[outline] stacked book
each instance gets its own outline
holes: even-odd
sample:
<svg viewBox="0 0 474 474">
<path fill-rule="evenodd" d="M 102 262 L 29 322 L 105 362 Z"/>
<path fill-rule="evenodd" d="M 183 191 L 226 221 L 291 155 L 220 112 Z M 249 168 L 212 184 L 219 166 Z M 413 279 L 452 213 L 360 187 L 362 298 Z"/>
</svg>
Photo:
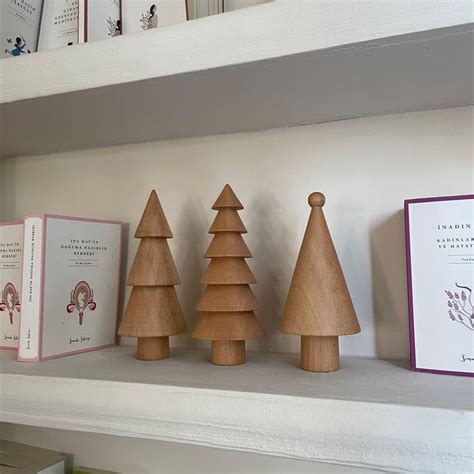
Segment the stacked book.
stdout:
<svg viewBox="0 0 474 474">
<path fill-rule="evenodd" d="M 81 43 L 95 41 L 155 28 L 173 25 L 187 20 L 224 12 L 224 0 L 163 0 L 159 1 L 149 0 L 1 0 L 0 5 L 0 28 L 2 45 L 0 57 L 18 57 L 37 51 L 43 51 Z"/>
<path fill-rule="evenodd" d="M 114 221 L 47 215 L 30 215 L 20 222 L 8 222 L 0 224 L 0 348 L 18 350 L 18 361 L 39 361 L 115 345 L 118 304 L 122 224 Z"/>
</svg>

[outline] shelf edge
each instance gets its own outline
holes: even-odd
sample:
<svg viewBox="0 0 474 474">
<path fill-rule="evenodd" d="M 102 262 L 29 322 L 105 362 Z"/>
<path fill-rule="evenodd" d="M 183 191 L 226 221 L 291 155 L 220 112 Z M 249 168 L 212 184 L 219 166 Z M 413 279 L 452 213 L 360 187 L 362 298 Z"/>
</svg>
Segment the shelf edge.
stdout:
<svg viewBox="0 0 474 474">
<path fill-rule="evenodd" d="M 53 428 L 177 442 L 313 461 L 377 468 L 395 472 L 416 471 L 462 472 L 470 469 L 474 461 L 469 440 L 464 434 L 471 431 L 474 421 L 474 413 L 466 411 L 354 401 L 306 398 L 260 393 L 249 393 L 168 386 L 52 377 L 45 377 L 4 374 L 0 376 L 1 394 L 0 420 L 6 422 Z"/>
</svg>

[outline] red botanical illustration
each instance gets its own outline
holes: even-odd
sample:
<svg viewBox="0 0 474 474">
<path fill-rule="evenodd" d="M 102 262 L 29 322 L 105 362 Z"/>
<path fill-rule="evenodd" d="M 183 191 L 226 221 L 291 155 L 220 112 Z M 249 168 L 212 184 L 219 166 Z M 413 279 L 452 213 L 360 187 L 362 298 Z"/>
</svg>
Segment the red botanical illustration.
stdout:
<svg viewBox="0 0 474 474">
<path fill-rule="evenodd" d="M 79 313 L 79 325 L 82 325 L 85 308 L 94 311 L 96 308 L 96 304 L 93 297 L 94 297 L 93 291 L 90 286 L 86 281 L 81 281 L 76 284 L 75 288 L 71 292 L 70 298 L 70 302 L 67 306 L 66 309 L 68 313 L 72 313 L 76 307 Z"/>
<path fill-rule="evenodd" d="M 458 285 L 456 282 L 455 285 L 460 291 L 445 291 L 448 297 L 448 301 L 447 303 L 449 308 L 448 313 L 451 320 L 460 323 L 468 329 L 474 332 L 474 310 L 472 300 L 472 291 L 470 287 Z"/>
<path fill-rule="evenodd" d="M 15 287 L 10 281 L 5 286 L 1 293 L 0 306 L 0 311 L 4 311 L 7 310 L 9 314 L 10 324 L 13 324 L 13 318 L 14 310 L 20 313 L 20 303 L 19 296 L 18 292 Z"/>
</svg>

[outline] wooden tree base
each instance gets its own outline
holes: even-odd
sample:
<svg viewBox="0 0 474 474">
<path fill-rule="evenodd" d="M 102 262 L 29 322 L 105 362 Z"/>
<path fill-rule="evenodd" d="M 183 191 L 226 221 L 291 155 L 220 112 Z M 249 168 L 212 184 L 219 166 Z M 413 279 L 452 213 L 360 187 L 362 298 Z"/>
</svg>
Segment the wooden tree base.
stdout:
<svg viewBox="0 0 474 474">
<path fill-rule="evenodd" d="M 308 371 L 317 372 L 331 372 L 340 369 L 338 336 L 301 336 L 301 368 Z"/>
<path fill-rule="evenodd" d="M 211 358 L 210 363 L 217 365 L 222 365 L 227 366 L 244 364 L 246 361 L 245 344 L 245 340 L 220 340 L 218 341 L 212 341 Z"/>
<path fill-rule="evenodd" d="M 136 358 L 139 360 L 159 360 L 169 358 L 170 354 L 169 349 L 169 336 L 164 336 L 162 337 L 139 337 L 137 340 L 137 351 Z"/>
</svg>

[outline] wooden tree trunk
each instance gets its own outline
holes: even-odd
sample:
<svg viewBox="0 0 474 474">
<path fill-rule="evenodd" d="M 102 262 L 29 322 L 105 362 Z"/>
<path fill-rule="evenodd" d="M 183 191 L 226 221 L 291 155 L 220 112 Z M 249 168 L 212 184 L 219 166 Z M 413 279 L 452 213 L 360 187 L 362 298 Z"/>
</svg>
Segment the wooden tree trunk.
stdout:
<svg viewBox="0 0 474 474">
<path fill-rule="evenodd" d="M 338 370 L 340 366 L 338 336 L 301 336 L 301 368 L 308 371 L 317 372 L 330 372 Z"/>
<path fill-rule="evenodd" d="M 212 341 L 211 358 L 211 363 L 217 365 L 238 365 L 246 363 L 245 340 L 217 340 Z"/>
<path fill-rule="evenodd" d="M 168 335 L 163 337 L 139 337 L 137 340 L 137 353 L 136 358 L 140 360 L 159 360 L 168 358 L 170 356 L 169 345 L 169 339 Z"/>
</svg>

